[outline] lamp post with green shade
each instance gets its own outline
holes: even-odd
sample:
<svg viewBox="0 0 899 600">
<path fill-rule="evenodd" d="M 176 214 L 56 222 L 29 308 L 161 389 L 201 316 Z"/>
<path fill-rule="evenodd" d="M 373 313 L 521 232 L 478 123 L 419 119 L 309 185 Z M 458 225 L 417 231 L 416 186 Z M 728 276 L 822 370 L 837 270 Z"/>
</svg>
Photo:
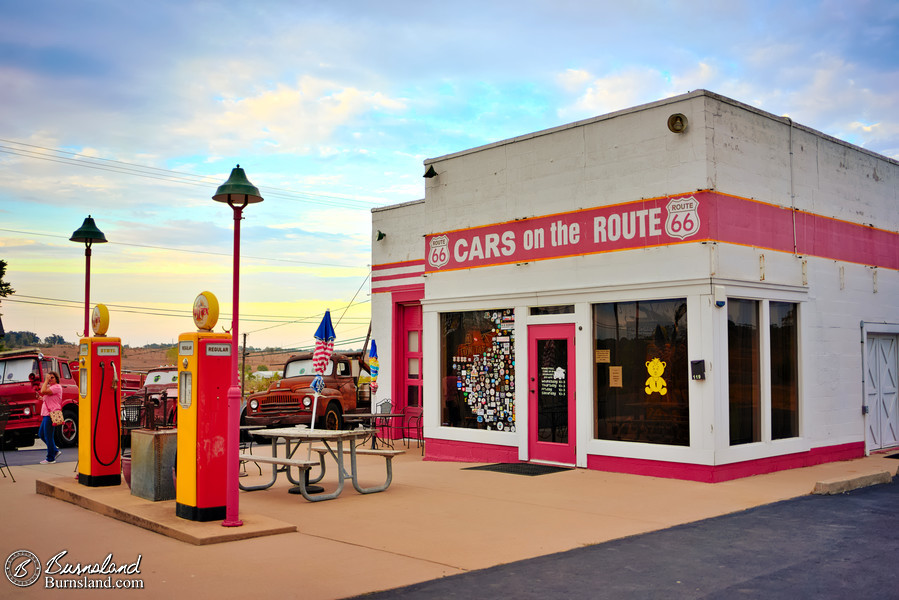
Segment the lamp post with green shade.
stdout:
<svg viewBox="0 0 899 600">
<path fill-rule="evenodd" d="M 106 243 L 107 241 L 103 232 L 99 230 L 90 214 L 84 221 L 80 228 L 73 232 L 70 241 L 85 244 L 86 269 L 85 270 L 85 291 L 84 314 L 84 326 L 82 337 L 88 337 L 89 328 L 90 302 L 90 272 L 91 246 L 95 243 Z"/>
<path fill-rule="evenodd" d="M 232 342 L 231 355 L 232 359 L 231 384 L 227 393 L 228 405 L 226 451 L 226 515 L 222 525 L 227 527 L 242 526 L 242 522 L 239 518 L 239 495 L 238 491 L 239 467 L 239 428 L 241 397 L 238 369 L 239 280 L 240 236 L 240 223 L 243 209 L 250 204 L 258 203 L 263 201 L 258 189 L 247 179 L 244 169 L 238 164 L 232 171 L 229 179 L 218 188 L 212 199 L 227 204 L 232 208 L 234 221 L 232 301 L 232 326 L 231 330 Z"/>
</svg>

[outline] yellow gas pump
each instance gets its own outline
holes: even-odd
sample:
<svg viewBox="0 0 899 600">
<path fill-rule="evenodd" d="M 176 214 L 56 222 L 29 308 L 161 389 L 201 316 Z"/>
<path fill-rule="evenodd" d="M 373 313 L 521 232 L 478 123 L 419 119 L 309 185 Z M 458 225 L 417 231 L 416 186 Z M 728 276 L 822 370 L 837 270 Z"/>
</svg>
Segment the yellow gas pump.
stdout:
<svg viewBox="0 0 899 600">
<path fill-rule="evenodd" d="M 78 482 L 93 487 L 117 485 L 121 484 L 121 454 L 120 450 L 121 428 L 121 399 L 119 375 L 121 368 L 121 339 L 106 336 L 109 324 L 109 313 L 105 305 L 97 304 L 93 311 L 91 321 L 94 337 L 81 338 L 79 349 L 79 429 L 81 433 L 78 451 Z"/>
<path fill-rule="evenodd" d="M 226 484 L 227 392 L 231 382 L 231 365 L 232 339 L 230 334 L 217 334 L 211 332 L 218 319 L 218 301 L 211 292 L 202 292 L 194 302 L 193 319 L 199 331 L 184 333 L 179 336 L 178 356 L 179 382 L 177 423 L 176 498 L 176 516 L 195 521 L 223 520 L 226 515 Z"/>
</svg>

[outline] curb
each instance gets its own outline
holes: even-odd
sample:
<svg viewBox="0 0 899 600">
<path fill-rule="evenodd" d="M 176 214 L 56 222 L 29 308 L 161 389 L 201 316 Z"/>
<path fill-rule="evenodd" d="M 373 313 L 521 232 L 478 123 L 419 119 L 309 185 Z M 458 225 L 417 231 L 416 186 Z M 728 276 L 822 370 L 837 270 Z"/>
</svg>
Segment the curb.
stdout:
<svg viewBox="0 0 899 600">
<path fill-rule="evenodd" d="M 835 495 L 864 487 L 882 484 L 891 482 L 893 477 L 888 471 L 882 471 L 880 472 L 859 476 L 850 479 L 840 478 L 817 482 L 811 494 L 828 495 Z"/>
</svg>

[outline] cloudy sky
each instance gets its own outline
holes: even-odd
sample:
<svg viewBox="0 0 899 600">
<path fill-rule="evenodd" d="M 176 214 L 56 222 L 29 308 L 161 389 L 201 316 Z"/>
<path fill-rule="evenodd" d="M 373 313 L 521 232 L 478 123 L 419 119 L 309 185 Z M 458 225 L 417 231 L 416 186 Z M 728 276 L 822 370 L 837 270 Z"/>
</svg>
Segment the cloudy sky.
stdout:
<svg viewBox="0 0 899 600">
<path fill-rule="evenodd" d="M 0 1 L 0 256 L 8 265 L 6 279 L 18 292 L 0 304 L 5 329 L 76 339 L 83 320 L 84 248 L 67 240 L 89 213 L 110 242 L 93 247 L 91 301 L 111 308 L 111 333 L 131 345 L 172 341 L 193 327 L 189 310 L 197 293 L 208 289 L 219 297 L 224 320 L 230 320 L 232 213 L 210 198 L 238 162 L 266 200 L 247 209 L 242 224 L 241 328 L 252 346 L 307 346 L 324 309 L 330 307 L 340 340 L 364 337 L 369 323 L 370 208 L 424 197 L 423 160 L 702 88 L 723 94 L 893 158 L 899 158 L 899 7 L 897 0 L 769 1 L 443 1 L 259 1 L 251 2 L 82 0 Z"/>
</svg>

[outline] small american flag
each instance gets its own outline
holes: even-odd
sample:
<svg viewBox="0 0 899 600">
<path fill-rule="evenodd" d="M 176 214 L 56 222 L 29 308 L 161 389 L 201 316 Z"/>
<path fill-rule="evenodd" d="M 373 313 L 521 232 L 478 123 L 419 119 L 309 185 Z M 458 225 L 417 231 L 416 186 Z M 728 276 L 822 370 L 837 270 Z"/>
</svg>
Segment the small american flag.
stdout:
<svg viewBox="0 0 899 600">
<path fill-rule="evenodd" d="M 315 390 L 320 393 L 324 387 L 323 375 L 333 352 L 334 342 L 336 338 L 336 333 L 333 327 L 329 310 L 327 310 L 319 326 L 314 335 L 316 341 L 313 356 L 313 369 L 316 375 L 312 385 Z"/>
</svg>

